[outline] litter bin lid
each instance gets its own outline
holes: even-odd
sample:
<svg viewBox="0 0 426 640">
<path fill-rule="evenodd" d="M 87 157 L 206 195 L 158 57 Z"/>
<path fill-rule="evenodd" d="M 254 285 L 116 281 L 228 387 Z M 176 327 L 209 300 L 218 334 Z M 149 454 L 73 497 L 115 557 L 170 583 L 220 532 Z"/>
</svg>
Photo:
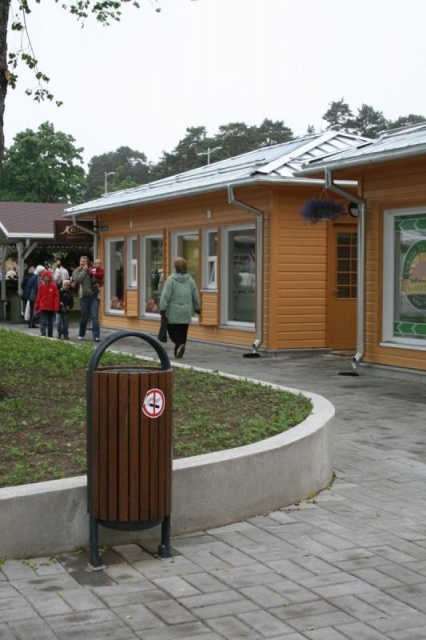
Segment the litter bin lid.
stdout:
<svg viewBox="0 0 426 640">
<path fill-rule="evenodd" d="M 120 373 L 133 374 L 150 373 L 163 372 L 164 369 L 157 367 L 131 366 L 133 365 L 112 365 L 108 366 L 102 366 L 97 368 L 95 372 Z"/>
</svg>

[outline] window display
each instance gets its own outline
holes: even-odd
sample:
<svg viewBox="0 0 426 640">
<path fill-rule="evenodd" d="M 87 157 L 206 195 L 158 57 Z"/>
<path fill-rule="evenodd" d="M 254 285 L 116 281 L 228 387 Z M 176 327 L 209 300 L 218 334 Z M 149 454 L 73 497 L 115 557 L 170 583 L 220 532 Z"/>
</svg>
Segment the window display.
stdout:
<svg viewBox="0 0 426 640">
<path fill-rule="evenodd" d="M 404 215 L 398 215 L 394 213 L 391 217 L 394 241 L 393 270 L 393 295 L 392 336 L 398 338 L 421 340 L 426 341 L 426 211 L 415 210 Z"/>
</svg>

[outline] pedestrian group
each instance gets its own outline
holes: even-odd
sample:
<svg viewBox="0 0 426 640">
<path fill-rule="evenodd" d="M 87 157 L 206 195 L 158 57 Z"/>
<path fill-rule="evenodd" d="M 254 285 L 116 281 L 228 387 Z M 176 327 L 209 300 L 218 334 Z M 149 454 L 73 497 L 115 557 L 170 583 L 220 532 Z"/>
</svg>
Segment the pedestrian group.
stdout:
<svg viewBox="0 0 426 640">
<path fill-rule="evenodd" d="M 84 339 L 89 319 L 94 342 L 100 341 L 99 308 L 100 292 L 104 282 L 104 273 L 101 260 L 97 258 L 92 266 L 87 256 L 81 256 L 79 266 L 72 271 L 71 279 L 67 270 L 58 259 L 54 271 L 42 265 L 35 267 L 24 266 L 24 274 L 21 284 L 24 309 L 24 316 L 28 323 L 29 328 L 39 328 L 41 336 L 53 337 L 55 325 L 58 339 L 69 340 L 69 314 L 74 306 L 73 288 L 77 288 L 80 301 L 80 308 L 79 339 Z"/>
<path fill-rule="evenodd" d="M 58 259 L 54 272 L 46 266 L 40 265 L 35 268 L 25 265 L 21 286 L 26 319 L 30 329 L 39 327 L 41 336 L 53 337 L 55 325 L 58 339 L 69 340 L 69 314 L 75 304 L 72 290 L 77 288 L 80 302 L 79 340 L 85 339 L 87 328 L 90 320 L 93 341 L 100 342 L 99 310 L 101 290 L 104 283 L 104 270 L 100 259 L 96 259 L 92 265 L 87 256 L 81 256 L 77 267 L 72 270 L 71 279 L 68 271 Z M 160 304 L 161 328 L 158 336 L 160 341 L 166 342 L 168 336 L 174 345 L 174 356 L 181 359 L 184 355 L 187 341 L 188 330 L 194 314 L 200 314 L 200 295 L 195 281 L 188 271 L 187 261 L 181 256 L 174 261 L 174 273 L 168 276 L 161 291 Z"/>
</svg>

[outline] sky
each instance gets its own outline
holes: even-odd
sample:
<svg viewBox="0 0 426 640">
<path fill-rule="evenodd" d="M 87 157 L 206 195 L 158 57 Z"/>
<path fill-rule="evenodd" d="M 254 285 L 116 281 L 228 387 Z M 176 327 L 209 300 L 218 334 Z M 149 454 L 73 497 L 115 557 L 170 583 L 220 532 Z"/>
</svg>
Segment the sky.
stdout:
<svg viewBox="0 0 426 640">
<path fill-rule="evenodd" d="M 36 86 L 32 74 L 20 66 L 17 90 L 8 91 L 5 115 L 5 144 L 10 147 L 16 134 L 26 129 L 37 130 L 42 122 L 50 121 L 56 129 L 72 136 L 77 147 L 82 147 L 86 166 L 92 157 L 126 146 L 144 153 L 151 162 L 157 162 L 164 151 L 171 151 L 185 135 L 187 127 L 206 126 L 208 136 L 217 134 L 220 126 L 234 121 L 259 126 L 265 118 L 282 121 L 296 136 L 305 134 L 309 124 L 319 131 L 326 127 L 323 116 L 333 101 L 344 99 L 354 113 L 365 103 L 382 112 L 388 120 L 412 113 L 426 116 L 426 38 L 423 31 L 426 20 L 426 1 L 418 0 L 162 0 L 156 5 L 150 0 L 139 0 L 140 10 L 125 4 L 121 21 L 104 28 L 91 17 L 83 26 L 52 0 L 30 1 L 34 11 L 27 17 L 28 29 L 39 67 L 51 79 L 48 88 L 63 105 L 59 108 L 48 102 L 38 104 L 24 94 L 26 88 Z M 9 52 L 20 45 L 18 33 L 9 34 Z"/>
</svg>

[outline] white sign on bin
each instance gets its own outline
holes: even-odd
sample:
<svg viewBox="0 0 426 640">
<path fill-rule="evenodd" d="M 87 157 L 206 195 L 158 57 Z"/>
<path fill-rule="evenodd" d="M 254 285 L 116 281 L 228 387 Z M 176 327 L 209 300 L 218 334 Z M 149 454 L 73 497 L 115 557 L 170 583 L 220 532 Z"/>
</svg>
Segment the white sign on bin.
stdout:
<svg viewBox="0 0 426 640">
<path fill-rule="evenodd" d="M 155 388 L 147 391 L 142 406 L 142 410 L 145 415 L 150 418 L 159 418 L 164 411 L 165 407 L 165 397 L 163 391 L 159 389 Z"/>
</svg>

